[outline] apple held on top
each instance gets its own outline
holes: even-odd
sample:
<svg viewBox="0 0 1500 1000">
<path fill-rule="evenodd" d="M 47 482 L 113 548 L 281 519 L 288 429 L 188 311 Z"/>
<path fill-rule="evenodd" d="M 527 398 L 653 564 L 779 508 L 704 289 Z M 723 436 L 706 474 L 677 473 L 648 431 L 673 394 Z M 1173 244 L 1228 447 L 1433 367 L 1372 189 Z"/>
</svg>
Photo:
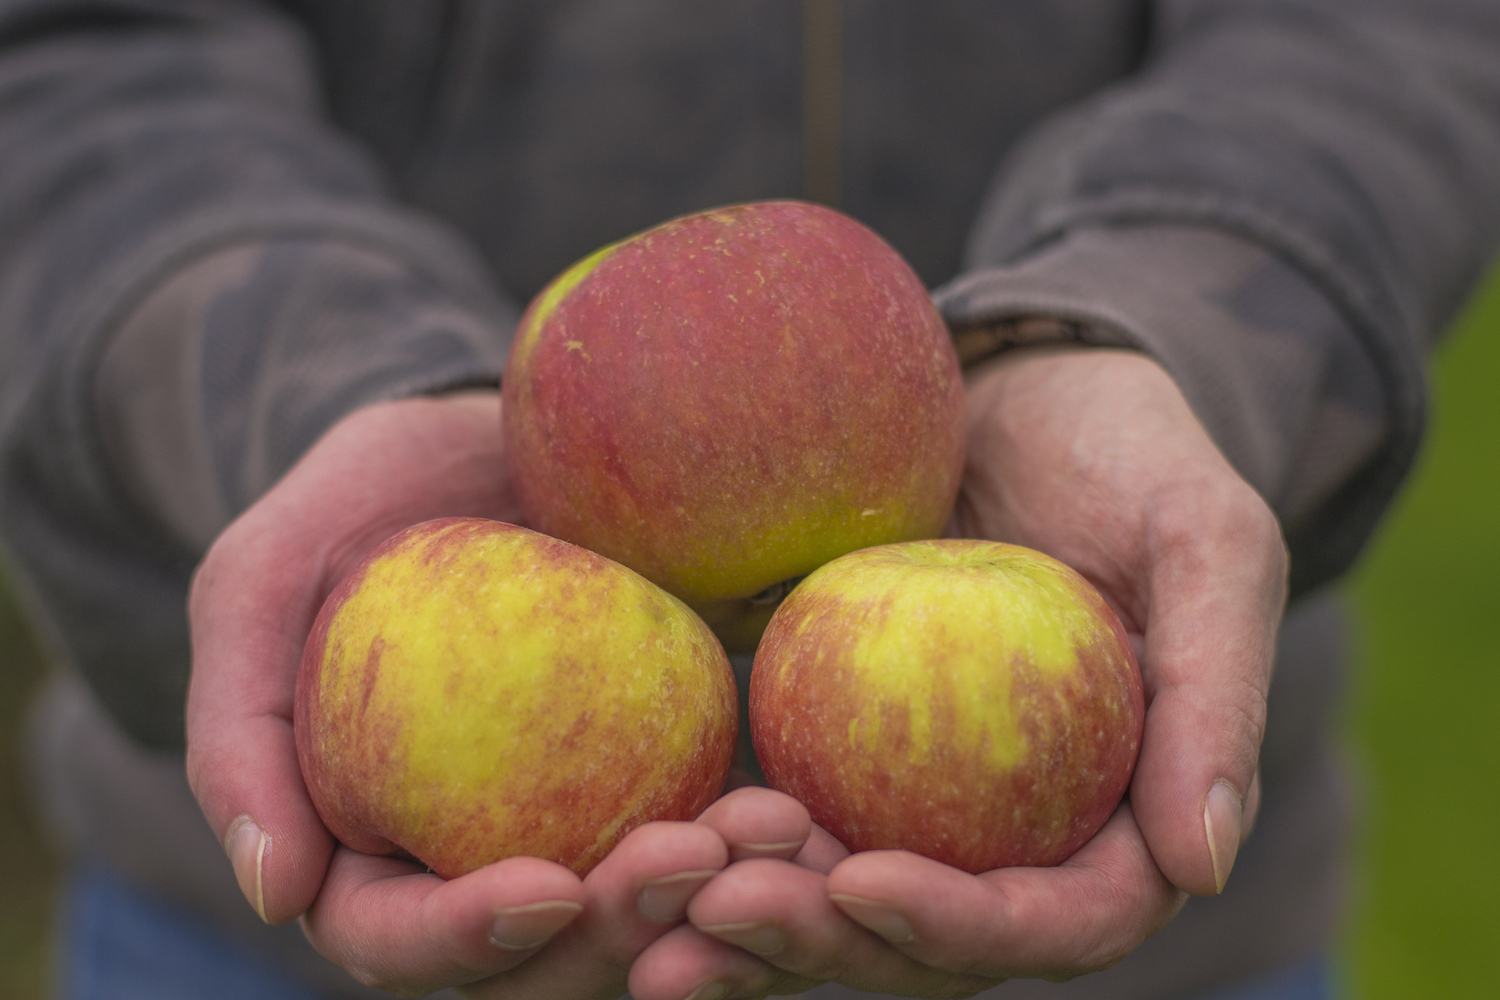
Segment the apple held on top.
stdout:
<svg viewBox="0 0 1500 1000">
<path fill-rule="evenodd" d="M 591 254 L 558 277 L 534 300 L 521 321 L 503 380 L 504 443 L 529 526 L 620 561 L 682 599 L 706 620 L 731 652 L 752 652 L 777 601 L 791 583 L 839 555 L 868 546 L 938 536 L 950 514 L 963 468 L 964 400 L 961 376 L 948 331 L 917 275 L 883 239 L 846 215 L 804 202 L 767 202 L 727 207 L 670 221 Z"/>
</svg>

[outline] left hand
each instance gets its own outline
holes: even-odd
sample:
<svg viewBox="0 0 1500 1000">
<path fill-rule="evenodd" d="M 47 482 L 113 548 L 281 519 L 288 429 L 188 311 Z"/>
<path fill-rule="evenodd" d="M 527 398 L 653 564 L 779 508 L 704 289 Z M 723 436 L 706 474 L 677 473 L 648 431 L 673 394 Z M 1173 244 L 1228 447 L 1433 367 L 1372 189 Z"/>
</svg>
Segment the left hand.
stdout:
<svg viewBox="0 0 1500 1000">
<path fill-rule="evenodd" d="M 694 822 L 656 822 L 634 830 L 583 880 L 561 865 L 535 858 L 509 857 L 446 882 L 409 860 L 364 855 L 337 844 L 314 808 L 299 769 L 292 721 L 296 677 L 306 636 L 325 597 L 366 552 L 394 531 L 435 516 L 464 515 L 520 520 L 502 448 L 497 393 L 380 402 L 355 411 L 329 429 L 297 464 L 219 536 L 195 575 L 191 601 L 194 659 L 187 713 L 189 779 L 208 819 L 229 853 L 241 888 L 262 919 L 278 924 L 298 917 L 313 946 L 360 981 L 411 996 L 458 984 L 474 995 L 529 1000 L 612 1000 L 624 990 L 627 972 L 639 952 L 682 920 L 690 893 L 724 865 L 740 857 L 790 858 L 807 836 L 807 812 L 785 797 L 753 810 L 741 805 L 746 795 L 774 794 L 757 789 L 722 797 Z"/>
<path fill-rule="evenodd" d="M 969 389 L 968 465 L 955 516 L 956 533 L 1024 544 L 1061 558 L 1089 579 L 1119 613 L 1140 658 L 1148 708 L 1143 746 L 1128 799 L 1082 850 L 1054 869 L 1012 868 L 970 875 L 906 851 L 871 851 L 852 856 L 817 828 L 795 862 L 762 859 L 730 866 L 700 891 L 687 909 L 691 925 L 672 930 L 644 951 L 631 970 L 630 989 L 637 1000 L 702 1000 L 799 992 L 830 979 L 859 990 L 933 997 L 970 995 L 1015 975 L 1062 980 L 1112 965 L 1170 920 L 1189 894 L 1220 892 L 1258 805 L 1256 772 L 1275 637 L 1285 597 L 1286 555 L 1274 514 L 1221 456 L 1167 373 L 1145 356 L 1111 349 L 1015 350 L 973 374 Z"/>
</svg>

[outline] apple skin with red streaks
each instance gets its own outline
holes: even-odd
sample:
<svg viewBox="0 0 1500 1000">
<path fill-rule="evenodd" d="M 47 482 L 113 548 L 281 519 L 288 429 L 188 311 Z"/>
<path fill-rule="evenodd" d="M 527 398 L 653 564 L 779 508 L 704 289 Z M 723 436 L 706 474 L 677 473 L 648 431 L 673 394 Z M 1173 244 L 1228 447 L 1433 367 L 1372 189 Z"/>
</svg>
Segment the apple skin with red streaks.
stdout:
<svg viewBox="0 0 1500 1000">
<path fill-rule="evenodd" d="M 536 297 L 521 320 L 503 378 L 503 433 L 512 474 L 528 525 L 623 562 L 685 601 L 707 620 L 731 651 L 752 651 L 785 585 L 842 553 L 877 544 L 939 535 L 950 513 L 964 462 L 963 384 L 948 330 L 917 275 L 883 239 L 850 217 L 821 206 L 782 200 L 731 206 L 678 218 L 599 250 L 564 272 Z"/>
<path fill-rule="evenodd" d="M 295 703 L 295 733 L 302 774 L 319 815 L 338 840 L 361 853 L 410 855 L 448 879 L 509 856 L 526 855 L 557 861 L 583 876 L 632 829 L 651 820 L 692 820 L 723 791 L 737 735 L 736 690 L 727 658 L 709 628 L 682 603 L 624 566 L 572 545 L 511 524 L 474 518 L 446 518 L 415 525 L 383 542 L 329 595 L 304 648 Z"/>
<path fill-rule="evenodd" d="M 906 849 L 973 873 L 1011 866 L 1050 866 L 1065 860 L 1097 832 L 1120 802 L 1134 770 L 1145 722 L 1142 681 L 1129 640 L 1112 608 L 1080 574 L 1040 552 L 996 542 L 947 539 L 874 547 L 832 561 L 805 579 L 778 608 L 757 651 L 750 684 L 749 709 L 755 751 L 770 785 L 803 801 L 814 819 L 851 850 Z"/>
</svg>

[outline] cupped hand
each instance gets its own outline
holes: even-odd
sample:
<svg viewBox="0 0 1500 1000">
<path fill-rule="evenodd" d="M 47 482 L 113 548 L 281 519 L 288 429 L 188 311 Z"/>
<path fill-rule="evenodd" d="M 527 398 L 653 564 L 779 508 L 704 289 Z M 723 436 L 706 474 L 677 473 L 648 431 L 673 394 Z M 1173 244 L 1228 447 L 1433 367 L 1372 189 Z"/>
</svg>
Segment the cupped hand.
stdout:
<svg viewBox="0 0 1500 1000">
<path fill-rule="evenodd" d="M 365 553 L 394 531 L 437 516 L 478 516 L 517 522 L 520 516 L 501 454 L 498 394 L 478 393 L 440 399 L 391 402 L 358 410 L 330 429 L 288 473 L 219 536 L 195 574 L 189 605 L 194 661 L 187 708 L 188 776 L 207 819 L 224 844 L 246 899 L 267 922 L 280 923 L 299 917 L 314 946 L 363 981 L 412 995 L 462 983 L 478 995 L 614 998 L 623 992 L 627 969 L 640 950 L 680 921 L 689 897 L 711 875 L 739 856 L 791 857 L 807 835 L 806 812 L 792 802 L 746 810 L 743 793 L 723 798 L 696 823 L 655 823 L 636 830 L 582 881 L 562 866 L 530 858 L 507 859 L 446 883 L 408 860 L 364 856 L 336 844 L 315 813 L 299 771 L 292 723 L 295 681 L 304 641 L 324 598 Z"/>
<path fill-rule="evenodd" d="M 925 996 L 968 995 L 1013 975 L 1064 979 L 1112 965 L 1172 918 L 1187 895 L 1221 892 L 1259 801 L 1256 773 L 1275 638 L 1285 598 L 1287 558 L 1275 516 L 1218 451 L 1165 370 L 1142 354 L 1098 349 L 1031 349 L 1012 352 L 970 374 L 968 463 L 951 533 L 1018 543 L 1053 554 L 1089 578 L 1120 615 L 1139 655 L 1148 705 L 1143 745 L 1128 799 L 1096 836 L 1068 861 L 1051 869 L 1003 869 L 973 876 L 903 851 L 871 851 L 839 860 L 816 829 L 798 865 L 768 860 L 732 866 L 702 889 L 689 907 L 690 926 L 676 929 L 646 950 L 631 974 L 632 993 L 640 1000 L 754 996 L 797 991 L 829 978 L 862 990 Z M 821 842 L 821 865 L 805 863 Z"/>
<path fill-rule="evenodd" d="M 1264 500 L 1235 472 L 1205 432 L 1175 383 L 1157 363 L 1135 352 L 1081 348 L 1015 352 L 976 373 L 970 389 L 969 466 L 955 516 L 957 533 L 1012 541 L 1045 551 L 1081 571 L 1116 609 L 1137 647 L 1148 705 L 1142 749 L 1130 789 L 1131 809 L 1152 857 L 1168 882 L 1187 893 L 1210 896 L 1222 890 L 1258 805 L 1257 763 L 1263 733 L 1276 637 L 1287 595 L 1288 559 L 1278 521 Z"/>
<path fill-rule="evenodd" d="M 474 998 L 572 998 L 576 1000 L 612 1000 L 626 992 L 628 972 L 640 953 L 682 921 L 691 897 L 734 858 L 782 859 L 795 855 L 808 834 L 807 812 L 788 800 L 746 809 L 746 797 L 775 794 L 762 789 L 744 789 L 721 798 L 694 822 L 655 822 L 635 829 L 580 882 L 563 867 L 532 858 L 511 858 L 447 882 L 412 863 L 337 849 L 323 890 L 302 922 L 312 944 L 366 983 L 406 995 L 421 995 L 452 984 Z"/>
<path fill-rule="evenodd" d="M 1076 854 L 1055 868 L 1011 868 L 973 875 L 904 851 L 872 851 L 851 856 L 827 833 L 814 826 L 806 848 L 791 862 L 765 858 L 733 865 L 709 881 L 688 906 L 689 924 L 674 929 L 646 949 L 630 972 L 630 994 L 638 1000 L 703 1000 L 799 993 L 828 980 L 867 992 L 926 997 L 968 997 L 1014 976 L 1064 979 L 1111 965 L 1177 913 L 1184 897 L 1159 874 L 1125 802 L 1099 833 Z"/>
</svg>

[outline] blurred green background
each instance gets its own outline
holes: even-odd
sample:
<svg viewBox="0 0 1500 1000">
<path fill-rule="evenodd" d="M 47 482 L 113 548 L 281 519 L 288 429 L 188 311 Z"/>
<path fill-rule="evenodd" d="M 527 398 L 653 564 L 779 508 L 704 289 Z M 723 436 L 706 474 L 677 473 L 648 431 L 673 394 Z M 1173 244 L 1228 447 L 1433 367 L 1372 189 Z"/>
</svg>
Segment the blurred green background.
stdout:
<svg viewBox="0 0 1500 1000">
<path fill-rule="evenodd" d="M 1348 743 L 1363 767 L 1365 819 L 1359 838 L 1355 902 L 1341 947 L 1344 979 L 1351 999 L 1490 998 L 1498 994 L 1490 959 L 1500 936 L 1500 711 L 1500 430 L 1495 387 L 1500 381 L 1500 274 L 1498 269 L 1457 325 L 1433 366 L 1434 404 L 1430 433 L 1418 471 L 1347 587 L 1361 622 L 1360 664 L 1347 718 Z M 0 585 L 0 1000 L 33 1000 L 46 996 L 47 942 L 57 864 L 24 806 L 17 746 L 24 703 L 41 678 L 42 662 L 7 592 Z"/>
<path fill-rule="evenodd" d="M 42 678 L 42 657 L 22 623 L 11 594 L 0 577 L 0 1000 L 43 1000 L 46 996 L 49 925 L 52 916 L 51 895 L 57 875 L 56 858 L 50 853 L 37 826 L 28 813 L 19 757 L 21 724 L 29 697 Z"/>
<path fill-rule="evenodd" d="M 1347 587 L 1361 623 L 1360 665 L 1347 719 L 1350 743 L 1364 766 L 1366 822 L 1361 832 L 1356 903 L 1343 947 L 1352 998 L 1438 997 L 1459 1000 L 1500 997 L 1492 959 L 1500 942 L 1500 610 L 1500 274 L 1499 266 L 1459 320 L 1435 361 L 1430 435 L 1416 473 Z"/>
</svg>

